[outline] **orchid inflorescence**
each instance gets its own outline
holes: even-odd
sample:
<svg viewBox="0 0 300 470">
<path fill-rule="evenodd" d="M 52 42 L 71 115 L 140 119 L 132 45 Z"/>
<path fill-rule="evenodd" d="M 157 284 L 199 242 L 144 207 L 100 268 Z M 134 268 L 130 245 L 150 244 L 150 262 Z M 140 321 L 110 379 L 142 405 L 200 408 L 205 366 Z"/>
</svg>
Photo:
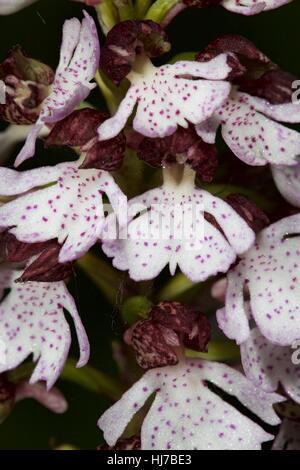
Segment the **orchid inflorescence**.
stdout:
<svg viewBox="0 0 300 470">
<path fill-rule="evenodd" d="M 263 443 L 273 441 L 273 449 L 300 448 L 300 363 L 291 359 L 300 336 L 300 213 L 300 133 L 290 125 L 300 123 L 300 103 L 293 95 L 296 78 L 278 66 L 246 38 L 236 35 L 219 36 L 198 53 L 156 65 L 172 48 L 165 28 L 183 9 L 214 7 L 245 15 L 253 15 L 280 7 L 293 0 L 171 0 L 163 2 L 80 0 L 91 8 L 79 18 L 67 19 L 63 25 L 60 57 L 56 71 L 25 53 L 21 46 L 15 46 L 0 64 L 0 78 L 5 90 L 5 100 L 0 106 L 0 117 L 10 125 L 1 135 L 0 202 L 0 395 L 0 421 L 4 420 L 17 400 L 31 396 L 55 412 L 64 412 L 68 404 L 58 390 L 52 387 L 65 369 L 71 343 L 68 315 L 72 317 L 80 349 L 77 367 L 84 369 L 89 360 L 90 348 L 88 334 L 67 284 L 80 265 L 94 281 L 109 272 L 109 284 L 125 282 L 121 300 L 117 291 L 109 298 L 119 309 L 124 331 L 121 362 L 126 364 L 126 378 L 113 396 L 115 403 L 97 421 L 106 442 L 102 449 L 170 450 L 175 449 L 260 449 Z M 40 138 L 47 148 L 70 147 L 74 159 L 43 167 L 36 144 Z M 274 211 L 266 209 L 263 193 L 253 187 L 261 176 L 261 188 L 272 179 L 282 196 Z M 36 0 L 0 0 L 0 15 L 10 14 L 30 5 Z M 97 86 L 108 107 L 104 111 L 86 101 Z M 197 302 L 184 302 L 179 294 L 200 286 Z M 18 371 L 30 354 L 36 366 L 27 368 L 27 376 L 19 380 Z M 226 145 L 228 161 L 218 162 L 220 136 Z M 16 142 L 26 140 L 12 164 L 7 162 Z M 230 184 L 229 171 L 242 180 L 239 187 Z M 99 41 L 97 16 L 105 38 Z M 218 343 L 217 363 L 210 351 Z M 265 170 L 248 178 L 255 166 Z M 204 306 L 216 315 L 211 323 Z M 143 422 L 134 415 L 143 408 Z M 145 373 L 137 373 L 133 358 Z M 228 359 L 228 348 L 236 352 Z M 129 388 L 123 394 L 126 380 Z"/>
</svg>

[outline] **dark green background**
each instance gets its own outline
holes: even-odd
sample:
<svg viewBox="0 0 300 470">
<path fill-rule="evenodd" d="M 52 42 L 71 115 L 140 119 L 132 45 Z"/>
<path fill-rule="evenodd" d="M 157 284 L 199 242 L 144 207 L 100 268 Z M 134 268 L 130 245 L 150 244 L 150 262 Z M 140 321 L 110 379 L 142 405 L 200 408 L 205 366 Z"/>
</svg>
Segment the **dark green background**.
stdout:
<svg viewBox="0 0 300 470">
<path fill-rule="evenodd" d="M 203 10 L 189 10 L 180 15 L 168 29 L 174 52 L 193 51 L 199 50 L 218 35 L 226 33 L 241 34 L 255 42 L 257 46 L 284 69 L 300 76 L 300 0 L 294 0 L 291 4 L 280 9 L 253 17 L 245 17 L 229 13 L 220 7 Z M 13 413 L 0 428 L 0 449 L 49 448 L 65 443 L 70 443 L 82 448 L 95 448 L 101 441 L 101 434 L 96 426 L 96 422 L 101 413 L 109 404 L 108 400 L 83 390 L 77 386 L 59 382 L 59 386 L 64 393 L 69 403 L 69 411 L 63 416 L 55 416 L 34 402 L 28 401 L 18 404 Z M 82 5 L 66 0 L 41 0 L 36 4 L 12 16 L 0 18 L 0 60 L 4 59 L 9 49 L 16 44 L 21 44 L 28 54 L 55 67 L 58 61 L 62 25 L 65 19 L 75 15 L 80 17 Z M 92 353 L 90 362 L 102 370 L 112 374 L 116 373 L 114 364 L 111 358 L 111 338 L 120 337 L 120 329 L 117 325 L 116 312 L 102 297 L 98 289 L 79 271 L 72 285 L 72 292 L 79 307 L 82 319 L 86 327 L 90 340 Z M 76 343 L 72 348 L 73 356 L 77 355 Z"/>
</svg>

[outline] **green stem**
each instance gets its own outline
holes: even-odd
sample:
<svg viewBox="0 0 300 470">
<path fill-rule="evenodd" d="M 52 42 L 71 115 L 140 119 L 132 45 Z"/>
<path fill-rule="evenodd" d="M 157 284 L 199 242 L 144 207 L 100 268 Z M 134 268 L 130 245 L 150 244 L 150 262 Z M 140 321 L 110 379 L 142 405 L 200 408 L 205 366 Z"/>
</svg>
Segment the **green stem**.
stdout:
<svg viewBox="0 0 300 470">
<path fill-rule="evenodd" d="M 145 17 L 147 19 L 149 19 L 154 21 L 158 23 L 161 23 L 165 17 L 173 7 L 174 7 L 182 1 L 180 0 L 156 0 L 152 6 L 149 9 Z"/>
</svg>

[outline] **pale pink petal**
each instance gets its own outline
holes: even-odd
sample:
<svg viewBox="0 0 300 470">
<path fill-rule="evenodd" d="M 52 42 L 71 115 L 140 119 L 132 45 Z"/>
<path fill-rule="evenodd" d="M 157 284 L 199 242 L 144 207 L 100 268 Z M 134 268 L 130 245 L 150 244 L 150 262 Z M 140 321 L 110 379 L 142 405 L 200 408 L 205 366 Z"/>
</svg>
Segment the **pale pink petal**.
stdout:
<svg viewBox="0 0 300 470">
<path fill-rule="evenodd" d="M 246 342 L 241 345 L 241 357 L 244 370 L 247 377 L 258 387 L 267 392 L 275 392 L 278 388 L 280 383 L 290 398 L 300 404 L 300 366 L 294 365 L 292 361 L 293 349 L 286 347 L 278 346 L 268 341 L 260 332 L 256 327 L 251 332 L 249 337 Z"/>
<path fill-rule="evenodd" d="M 292 421 L 288 419 L 284 419 L 280 427 L 280 430 L 272 446 L 272 450 L 300 450 L 300 423 Z"/>
<path fill-rule="evenodd" d="M 29 282 L 25 284 L 11 284 L 11 291 L 0 304 L 0 338 L 5 346 L 5 362 L 0 364 L 0 371 L 2 372 L 13 369 L 23 362 L 29 355 L 33 353 L 33 360 L 38 361 L 30 380 L 31 384 L 42 380 L 47 383 L 47 389 L 51 388 L 61 373 L 68 354 L 71 342 L 70 328 L 65 318 L 63 308 L 67 309 L 73 318 L 78 336 L 81 356 L 79 363 L 80 367 L 87 362 L 89 355 L 89 347 L 88 340 L 74 303 L 63 282 L 46 283 Z M 20 273 L 16 272 L 16 279 Z"/>
<path fill-rule="evenodd" d="M 24 161 L 34 155 L 36 139 L 40 131 L 44 124 L 52 124 L 63 119 L 67 116 L 88 96 L 90 92 L 96 85 L 91 82 L 96 73 L 98 67 L 100 55 L 100 50 L 99 41 L 95 24 L 93 19 L 84 11 L 85 17 L 81 23 L 75 18 L 67 21 L 64 26 L 60 61 L 50 95 L 44 100 L 39 118 L 30 133 L 23 148 L 16 159 L 15 166 L 19 165 Z"/>
<path fill-rule="evenodd" d="M 243 404 L 263 419 L 270 423 L 277 423 L 278 419 L 272 407 L 274 403 L 282 401 L 282 397 L 275 394 L 267 394 L 255 388 L 242 374 L 222 365 L 195 359 L 182 361 L 176 366 L 150 370 L 114 405 L 101 416 L 98 424 L 104 432 L 104 436 L 109 445 L 114 445 L 135 413 L 141 408 L 151 393 L 156 392 L 156 397 L 143 423 L 141 431 L 142 450 L 173 450 L 256 449 L 260 449 L 262 442 L 272 439 L 271 435 L 264 432 L 262 428 L 240 413 L 235 408 L 224 401 L 215 393 L 209 390 L 206 384 L 207 380 L 218 385 L 222 389 L 237 397 Z"/>
<path fill-rule="evenodd" d="M 274 181 L 278 189 L 281 194 L 288 202 L 296 207 L 300 208 L 300 164 L 292 166 L 274 166 L 273 164 L 271 168 Z"/>
</svg>

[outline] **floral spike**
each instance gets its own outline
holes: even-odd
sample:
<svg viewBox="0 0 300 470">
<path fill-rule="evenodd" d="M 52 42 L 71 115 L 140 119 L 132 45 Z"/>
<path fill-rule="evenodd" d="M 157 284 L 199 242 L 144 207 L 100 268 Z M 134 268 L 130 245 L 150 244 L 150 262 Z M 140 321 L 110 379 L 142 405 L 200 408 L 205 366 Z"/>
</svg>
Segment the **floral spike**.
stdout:
<svg viewBox="0 0 300 470">
<path fill-rule="evenodd" d="M 241 356 L 243 368 L 246 375 L 256 386 L 267 392 L 275 392 L 278 388 L 279 384 L 281 384 L 285 392 L 291 399 L 300 404 L 300 365 L 294 365 L 291 359 L 293 355 L 293 350 L 289 347 L 284 347 L 273 344 L 266 339 L 260 332 L 258 328 L 254 328 L 245 342 L 241 344 Z"/>
<path fill-rule="evenodd" d="M 42 108 L 38 119 L 30 133 L 23 148 L 16 159 L 15 165 L 17 166 L 34 155 L 36 139 L 44 124 L 52 125 L 69 115 L 89 94 L 89 93 L 97 85 L 91 82 L 96 73 L 99 62 L 100 54 L 99 39 L 94 21 L 91 16 L 84 12 L 85 17 L 81 24 L 76 17 L 66 21 L 63 28 L 63 36 L 61 49 L 60 60 L 55 76 L 52 91 L 42 104 Z"/>
<path fill-rule="evenodd" d="M 285 166 L 277 166 L 271 165 L 272 173 L 274 181 L 279 191 L 284 198 L 291 204 L 296 207 L 300 208 L 300 164 L 291 167 Z"/>
<path fill-rule="evenodd" d="M 277 402 L 282 402 L 284 398 L 274 393 L 266 393 L 257 388 L 239 372 L 223 364 L 215 363 L 194 359 L 184 359 L 176 366 L 171 366 L 150 370 L 109 409 L 103 414 L 98 423 L 99 427 L 104 431 L 104 437 L 109 446 L 114 446 L 137 411 L 142 408 L 147 399 L 155 392 L 156 397 L 143 423 L 141 431 L 142 450 L 191 450 L 260 449 L 262 442 L 270 440 L 274 437 L 265 432 L 262 428 L 246 417 L 208 388 L 207 382 L 214 384 L 225 392 L 239 399 L 241 403 L 264 421 L 274 425 L 280 422 L 272 406 Z"/>
<path fill-rule="evenodd" d="M 70 328 L 64 316 L 63 309 L 67 310 L 73 318 L 80 347 L 80 358 L 76 367 L 82 367 L 87 363 L 89 356 L 89 343 L 73 299 L 63 282 L 49 283 L 41 283 L 31 282 L 24 284 L 17 284 L 13 282 L 20 276 L 20 272 L 10 271 L 10 292 L 4 299 L 0 305 L 0 340 L 4 347 L 4 359 L 0 365 L 0 373 L 13 369 L 23 362 L 32 353 L 34 361 L 38 361 L 31 378 L 30 383 L 35 383 L 41 380 L 46 381 L 49 390 L 58 378 L 62 370 L 69 351 L 71 340 Z M 7 286 L 7 270 L 0 270 L 0 284 Z"/>
<path fill-rule="evenodd" d="M 250 334 L 249 320 L 252 315 L 262 335 L 273 343 L 283 346 L 289 346 L 296 340 L 300 338 L 300 330 L 299 301 L 300 289 L 298 279 L 300 274 L 298 259 L 300 255 L 299 235 L 300 231 L 300 213 L 281 220 L 262 231 L 257 237 L 255 245 L 241 257 L 241 261 L 227 276 L 227 289 L 225 307 L 217 312 L 218 325 L 228 337 L 236 340 L 238 344 L 242 343 L 247 340 Z M 251 312 L 245 302 L 243 289 L 245 285 L 249 291 Z"/>
<path fill-rule="evenodd" d="M 136 281 L 153 279 L 162 271 L 165 266 L 169 265 L 171 274 L 174 275 L 177 265 L 186 276 L 194 282 L 200 282 L 220 272 L 226 272 L 238 254 L 245 252 L 254 242 L 254 233 L 244 220 L 232 208 L 229 204 L 205 191 L 194 187 L 194 172 L 187 168 L 181 181 L 175 181 L 171 166 L 169 172 L 165 171 L 165 180 L 163 186 L 148 192 L 129 201 L 128 208 L 129 216 L 128 235 L 127 239 L 112 240 L 105 240 L 105 230 L 103 234 L 103 250 L 109 256 L 114 258 L 113 265 L 122 270 L 129 270 L 130 277 Z M 141 216 L 137 214 L 144 211 Z"/>
<path fill-rule="evenodd" d="M 19 173 L 13 170 L 0 167 L 1 195 L 20 195 L 22 196 L 0 207 L 0 228 L 6 228 L 22 242 L 33 243 L 56 239 L 62 246 L 59 256 L 59 262 L 63 263 L 74 260 L 86 253 L 90 247 L 96 243 L 101 236 L 105 218 L 102 197 L 103 193 L 107 195 L 113 208 L 118 214 L 122 214 L 126 208 L 126 198 L 118 187 L 109 173 L 100 170 L 86 169 L 78 169 L 82 161 L 71 163 L 64 163 L 51 167 L 44 167 Z M 28 191 L 41 186 L 46 186 L 44 188 L 29 192 Z"/>
</svg>

